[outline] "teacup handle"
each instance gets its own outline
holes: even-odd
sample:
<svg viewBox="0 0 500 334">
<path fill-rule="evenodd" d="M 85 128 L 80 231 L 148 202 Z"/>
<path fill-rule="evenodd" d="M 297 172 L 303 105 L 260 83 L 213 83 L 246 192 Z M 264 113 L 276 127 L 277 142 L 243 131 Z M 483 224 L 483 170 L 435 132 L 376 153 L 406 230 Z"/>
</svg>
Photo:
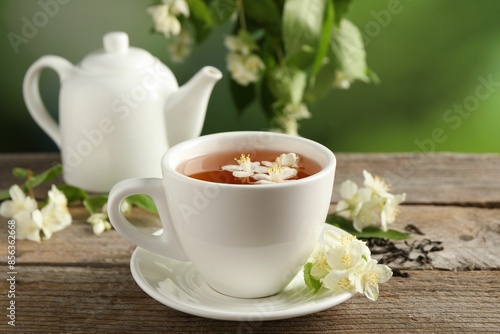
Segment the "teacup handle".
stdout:
<svg viewBox="0 0 500 334">
<path fill-rule="evenodd" d="M 161 178 L 137 178 L 135 179 L 127 179 L 119 182 L 111 189 L 108 200 L 108 214 L 111 222 L 115 229 L 124 237 L 136 245 L 149 251 L 181 261 L 186 261 L 188 260 L 178 240 L 166 207 L 167 202 Z M 147 233 L 130 223 L 123 215 L 120 209 L 121 202 L 127 197 L 136 194 L 144 194 L 150 196 L 156 204 L 163 227 L 163 232 L 159 235 L 155 235 Z"/>
</svg>

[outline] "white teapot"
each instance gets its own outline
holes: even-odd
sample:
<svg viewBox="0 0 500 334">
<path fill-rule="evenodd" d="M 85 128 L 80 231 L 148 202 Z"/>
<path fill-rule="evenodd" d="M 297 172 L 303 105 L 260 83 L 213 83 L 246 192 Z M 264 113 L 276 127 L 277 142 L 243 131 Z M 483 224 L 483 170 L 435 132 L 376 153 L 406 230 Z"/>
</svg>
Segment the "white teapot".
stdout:
<svg viewBox="0 0 500 334">
<path fill-rule="evenodd" d="M 66 183 L 91 191 L 108 192 L 117 181 L 134 177 L 161 177 L 160 160 L 168 148 L 176 143 L 199 136 L 203 126 L 208 101 L 214 85 L 223 75 L 215 67 L 204 67 L 187 83 L 180 88 L 173 74 L 167 67 L 145 50 L 129 46 L 128 35 L 123 32 L 110 32 L 103 37 L 104 48 L 88 54 L 77 67 L 61 57 L 51 55 L 42 57 L 30 67 L 25 76 L 23 86 L 24 99 L 30 113 L 39 126 L 48 134 L 61 150 L 63 167 L 63 176 Z M 59 125 L 49 114 L 40 97 L 38 82 L 43 68 L 50 68 L 56 71 L 61 81 L 61 89 L 59 97 Z"/>
</svg>

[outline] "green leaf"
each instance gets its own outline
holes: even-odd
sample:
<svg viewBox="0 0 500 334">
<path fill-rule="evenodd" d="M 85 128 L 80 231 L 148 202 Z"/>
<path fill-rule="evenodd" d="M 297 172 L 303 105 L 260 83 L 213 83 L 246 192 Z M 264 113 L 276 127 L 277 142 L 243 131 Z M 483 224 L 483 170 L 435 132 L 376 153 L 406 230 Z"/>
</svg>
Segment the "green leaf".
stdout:
<svg viewBox="0 0 500 334">
<path fill-rule="evenodd" d="M 154 213 L 158 213 L 156 206 L 153 200 L 148 196 L 140 194 L 136 194 L 136 195 L 129 196 L 126 200 L 131 204 L 148 211 Z"/>
<path fill-rule="evenodd" d="M 234 12 L 236 7 L 236 0 L 215 0 L 210 3 L 209 8 L 214 24 L 219 24 L 224 22 L 229 19 Z"/>
<path fill-rule="evenodd" d="M 370 79 L 371 82 L 375 84 L 380 84 L 380 79 L 376 73 L 374 71 L 367 67 L 366 70 L 366 74 Z"/>
<path fill-rule="evenodd" d="M 12 169 L 12 175 L 17 178 L 22 180 L 26 179 L 26 178 L 28 174 L 28 169 L 23 168 L 19 168 L 17 167 Z"/>
<path fill-rule="evenodd" d="M 314 52 L 319 44 L 323 23 L 325 8 L 325 0 L 287 0 L 284 6 L 283 15 L 283 39 L 286 53 L 286 57 L 290 63 L 295 64 L 302 67 L 313 61 L 314 57 Z"/>
<path fill-rule="evenodd" d="M 335 60 L 337 69 L 351 82 L 358 80 L 365 82 L 369 82 L 371 78 L 367 75 L 366 54 L 364 44 L 360 31 L 354 24 L 344 18 L 341 22 L 339 27 L 334 26 L 332 30 L 330 43 L 332 55 Z"/>
<path fill-rule="evenodd" d="M 262 79 L 258 85 L 258 90 L 259 94 L 258 97 L 260 105 L 266 116 L 270 119 L 274 116 L 274 111 L 272 107 L 273 103 L 276 101 L 275 97 L 271 94 L 271 90 L 269 88 L 269 71 L 266 69 L 263 74 Z"/>
<path fill-rule="evenodd" d="M 34 175 L 28 180 L 26 181 L 25 186 L 25 187 L 30 188 L 34 188 L 43 183 L 52 180 L 56 178 L 61 174 L 63 169 L 61 164 L 58 164 L 38 174 Z"/>
<path fill-rule="evenodd" d="M 376 227 L 368 227 L 364 228 L 362 232 L 358 232 L 358 231 L 354 229 L 352 221 L 349 220 L 337 215 L 329 215 L 326 221 L 327 223 L 340 228 L 345 231 L 359 238 L 383 238 L 391 240 L 402 240 L 410 238 L 409 234 L 390 229 L 384 232 L 380 228 Z"/>
<path fill-rule="evenodd" d="M 315 293 L 317 293 L 321 287 L 321 282 L 317 279 L 313 278 L 310 273 L 313 265 L 313 263 L 309 262 L 304 266 L 303 272 L 304 274 L 304 280 L 306 285 L 309 289 Z"/>
<path fill-rule="evenodd" d="M 402 240 L 410 238 L 410 234 L 400 232 L 392 229 L 390 229 L 384 232 L 380 228 L 374 227 L 367 227 L 361 232 L 357 232 L 357 237 L 362 238 L 382 238 L 392 240 Z"/>
<path fill-rule="evenodd" d="M 270 90 L 276 99 L 287 103 L 297 104 L 301 102 L 303 97 L 303 94 L 307 84 L 307 76 L 305 72 L 295 67 L 290 67 L 280 66 L 277 67 L 269 73 L 268 84 Z"/>
<path fill-rule="evenodd" d="M 259 23 L 263 24 L 268 23 L 266 24 L 274 25 L 279 27 L 281 24 L 281 17 L 280 12 L 274 0 L 243 0 L 244 13 L 248 17 Z"/>
<path fill-rule="evenodd" d="M 10 197 L 9 190 L 2 190 L 4 191 L 0 191 L 0 201 L 6 200 L 11 198 Z"/>
<path fill-rule="evenodd" d="M 238 114 L 242 114 L 249 105 L 254 101 L 256 96 L 255 89 L 255 85 L 251 84 L 244 86 L 240 85 L 231 79 L 229 85 L 230 83 L 230 90 L 232 98 L 237 108 Z"/>
<path fill-rule="evenodd" d="M 317 52 L 316 53 L 311 74 L 313 81 L 317 74 L 324 63 L 325 59 L 327 55 L 330 41 L 330 37 L 334 20 L 334 7 L 332 1 L 327 1 L 326 14 L 321 32 L 321 36 Z"/>
<path fill-rule="evenodd" d="M 187 0 L 190 10 L 190 20 L 192 23 L 196 32 L 196 41 L 199 43 L 203 41 L 209 34 L 214 24 L 214 22 L 211 11 L 203 0 Z"/>
<path fill-rule="evenodd" d="M 335 9 L 335 22 L 338 26 L 346 13 L 350 4 L 352 0 L 331 0 L 329 1 L 333 1 L 333 2 Z"/>
<path fill-rule="evenodd" d="M 335 78 L 336 69 L 334 65 L 330 60 L 322 66 L 317 74 L 313 80 L 311 80 L 306 93 L 305 100 L 309 103 L 313 103 L 323 97 L 332 89 Z"/>
<path fill-rule="evenodd" d="M 93 214 L 101 212 L 102 208 L 107 201 L 108 199 L 108 195 L 106 194 L 104 195 L 98 195 L 90 197 L 87 198 L 83 200 L 83 204 L 85 208 L 89 211 L 90 214 Z"/>
<path fill-rule="evenodd" d="M 76 201 L 82 201 L 88 198 L 89 198 L 89 196 L 83 189 L 69 185 L 65 184 L 59 184 L 61 185 L 57 185 L 57 188 L 64 193 L 64 194 L 68 200 L 68 204 L 69 203 Z"/>
</svg>

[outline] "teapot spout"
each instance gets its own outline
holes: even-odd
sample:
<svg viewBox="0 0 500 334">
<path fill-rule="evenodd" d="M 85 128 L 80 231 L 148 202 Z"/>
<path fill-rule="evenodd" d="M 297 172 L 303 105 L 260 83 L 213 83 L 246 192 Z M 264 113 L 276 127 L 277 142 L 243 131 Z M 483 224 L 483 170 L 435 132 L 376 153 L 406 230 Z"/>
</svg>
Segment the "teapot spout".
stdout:
<svg viewBox="0 0 500 334">
<path fill-rule="evenodd" d="M 169 145 L 170 147 L 180 142 L 197 137 L 201 134 L 204 122 L 209 99 L 215 83 L 222 78 L 222 73 L 215 67 L 207 66 L 203 68 L 178 90 L 169 96 L 166 105 L 166 126 Z"/>
</svg>

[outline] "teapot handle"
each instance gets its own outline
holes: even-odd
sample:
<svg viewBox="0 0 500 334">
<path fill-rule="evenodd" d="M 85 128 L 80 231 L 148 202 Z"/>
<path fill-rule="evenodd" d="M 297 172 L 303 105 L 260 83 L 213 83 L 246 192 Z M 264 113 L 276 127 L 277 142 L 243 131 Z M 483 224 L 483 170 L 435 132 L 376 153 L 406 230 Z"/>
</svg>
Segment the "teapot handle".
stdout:
<svg viewBox="0 0 500 334">
<path fill-rule="evenodd" d="M 59 126 L 48 112 L 41 98 L 39 88 L 39 80 L 41 72 L 44 68 L 50 68 L 56 71 L 62 84 L 62 82 L 72 73 L 73 65 L 68 61 L 60 57 L 51 55 L 42 57 L 32 64 L 25 75 L 23 83 L 23 94 L 26 105 L 31 115 L 36 122 L 61 149 L 61 136 Z"/>
</svg>

